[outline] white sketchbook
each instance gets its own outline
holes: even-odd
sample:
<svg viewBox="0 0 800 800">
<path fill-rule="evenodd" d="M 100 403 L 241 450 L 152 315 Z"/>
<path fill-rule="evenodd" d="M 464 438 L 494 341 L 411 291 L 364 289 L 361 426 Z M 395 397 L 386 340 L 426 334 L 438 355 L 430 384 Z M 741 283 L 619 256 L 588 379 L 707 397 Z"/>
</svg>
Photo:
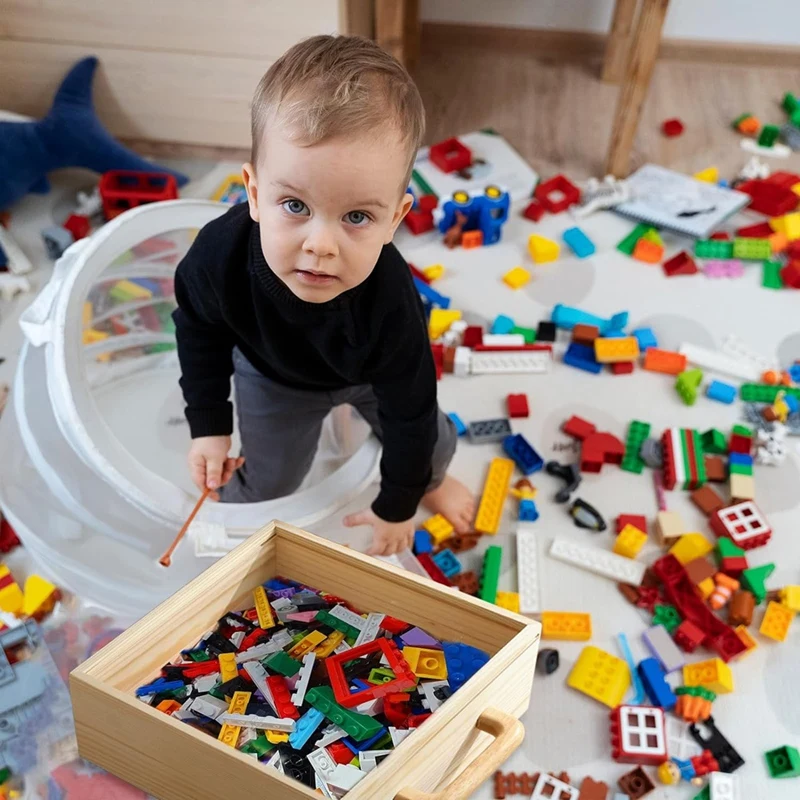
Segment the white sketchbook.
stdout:
<svg viewBox="0 0 800 800">
<path fill-rule="evenodd" d="M 631 192 L 631 199 L 616 206 L 614 210 L 623 215 L 659 228 L 667 229 L 701 239 L 706 239 L 727 219 L 748 204 L 751 198 L 743 193 L 698 180 L 686 175 L 655 165 L 649 164 L 642 167 L 625 181 Z"/>
</svg>

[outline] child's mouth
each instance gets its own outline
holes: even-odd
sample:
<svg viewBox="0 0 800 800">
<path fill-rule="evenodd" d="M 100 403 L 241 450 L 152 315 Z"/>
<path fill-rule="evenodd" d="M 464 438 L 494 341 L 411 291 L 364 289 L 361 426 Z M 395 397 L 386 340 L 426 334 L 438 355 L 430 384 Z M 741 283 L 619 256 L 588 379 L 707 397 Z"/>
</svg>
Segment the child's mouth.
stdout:
<svg viewBox="0 0 800 800">
<path fill-rule="evenodd" d="M 321 272 L 317 272 L 305 270 L 295 270 L 295 273 L 300 281 L 307 284 L 316 286 L 329 284 L 338 280 L 336 276 Z"/>
</svg>

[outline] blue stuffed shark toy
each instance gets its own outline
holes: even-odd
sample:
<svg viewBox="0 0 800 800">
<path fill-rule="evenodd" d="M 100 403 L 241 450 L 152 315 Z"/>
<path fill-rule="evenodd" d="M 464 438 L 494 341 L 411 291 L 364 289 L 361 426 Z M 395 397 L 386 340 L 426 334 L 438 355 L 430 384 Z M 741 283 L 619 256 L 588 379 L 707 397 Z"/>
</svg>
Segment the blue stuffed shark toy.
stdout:
<svg viewBox="0 0 800 800">
<path fill-rule="evenodd" d="M 152 164 L 117 142 L 102 125 L 96 115 L 92 100 L 92 83 L 98 61 L 95 57 L 88 57 L 77 63 L 65 77 L 57 92 L 50 111 L 42 120 L 27 122 L 0 122 L 0 210 L 4 209 L 30 192 L 44 194 L 51 189 L 46 174 L 55 169 L 70 167 L 83 167 L 102 173 L 112 169 L 157 172 L 166 172 L 174 175 L 179 185 L 185 184 L 188 178 L 180 173 Z"/>
</svg>

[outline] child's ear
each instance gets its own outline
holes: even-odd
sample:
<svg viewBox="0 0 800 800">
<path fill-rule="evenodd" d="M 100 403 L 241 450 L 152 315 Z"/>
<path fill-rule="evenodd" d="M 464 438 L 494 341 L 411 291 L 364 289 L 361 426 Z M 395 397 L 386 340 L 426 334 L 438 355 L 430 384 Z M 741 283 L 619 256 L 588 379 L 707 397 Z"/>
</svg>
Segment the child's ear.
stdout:
<svg viewBox="0 0 800 800">
<path fill-rule="evenodd" d="M 389 244 L 392 240 L 397 228 L 403 219 L 407 215 L 413 204 L 413 195 L 407 191 L 403 196 L 394 213 L 388 237 L 384 244 Z"/>
<path fill-rule="evenodd" d="M 258 190 L 255 171 L 255 167 L 250 162 L 243 164 L 242 171 L 242 176 L 247 195 L 249 207 L 250 215 L 253 221 L 259 222 L 258 197 Z"/>
</svg>

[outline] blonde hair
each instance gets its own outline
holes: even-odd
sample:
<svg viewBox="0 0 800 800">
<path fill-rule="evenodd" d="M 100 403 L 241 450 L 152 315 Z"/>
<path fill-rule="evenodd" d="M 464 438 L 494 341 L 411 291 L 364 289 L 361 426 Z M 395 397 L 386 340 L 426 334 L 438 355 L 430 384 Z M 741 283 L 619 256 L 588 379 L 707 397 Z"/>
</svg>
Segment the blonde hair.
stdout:
<svg viewBox="0 0 800 800">
<path fill-rule="evenodd" d="M 260 145 L 268 120 L 277 118 L 302 145 L 312 145 L 330 137 L 383 131 L 388 122 L 396 127 L 408 152 L 409 163 L 404 190 L 410 178 L 415 156 L 424 134 L 425 120 L 424 108 L 417 87 L 404 67 L 374 42 L 363 37 L 319 35 L 303 40 L 289 49 L 272 65 L 259 82 L 251 105 L 251 161 L 256 168 Z"/>
</svg>

